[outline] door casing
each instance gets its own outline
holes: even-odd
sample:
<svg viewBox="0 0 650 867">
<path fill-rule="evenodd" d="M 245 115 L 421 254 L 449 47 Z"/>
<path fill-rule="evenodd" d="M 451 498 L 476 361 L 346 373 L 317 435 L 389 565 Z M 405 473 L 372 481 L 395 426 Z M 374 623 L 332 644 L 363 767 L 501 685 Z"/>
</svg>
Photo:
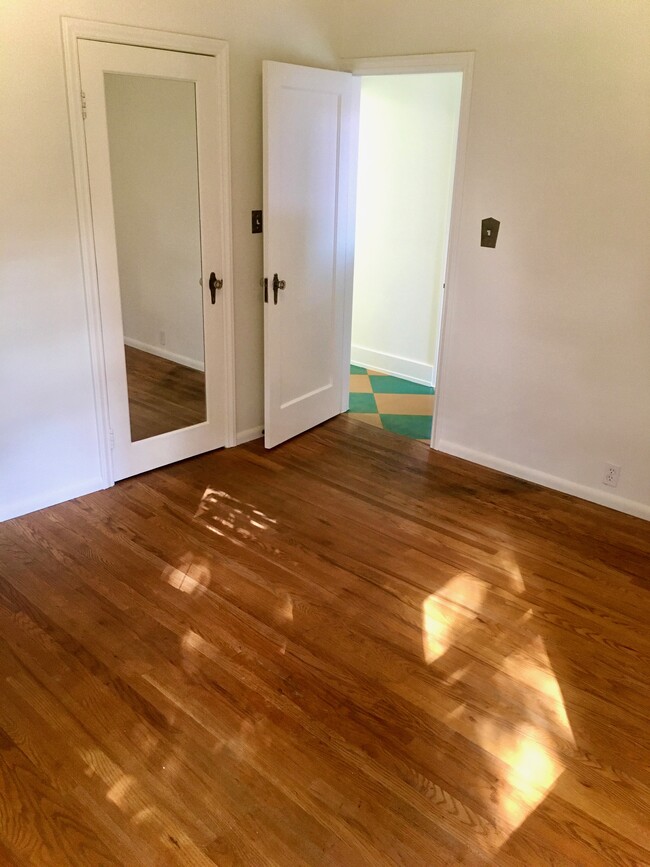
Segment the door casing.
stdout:
<svg viewBox="0 0 650 867">
<path fill-rule="evenodd" d="M 89 178 L 87 169 L 81 95 L 82 90 L 79 63 L 78 41 L 83 39 L 134 46 L 155 48 L 214 57 L 218 71 L 218 97 L 219 141 L 215 144 L 223 155 L 221 185 L 224 191 L 221 248 L 223 252 L 224 306 L 224 329 L 226 368 L 224 372 L 226 446 L 236 445 L 235 411 L 234 329 L 230 155 L 228 56 L 228 43 L 217 39 L 63 17 L 62 30 L 75 185 L 81 246 L 81 255 L 89 337 L 102 487 L 109 487 L 114 484 L 111 443 L 109 407 L 96 266 Z"/>
</svg>

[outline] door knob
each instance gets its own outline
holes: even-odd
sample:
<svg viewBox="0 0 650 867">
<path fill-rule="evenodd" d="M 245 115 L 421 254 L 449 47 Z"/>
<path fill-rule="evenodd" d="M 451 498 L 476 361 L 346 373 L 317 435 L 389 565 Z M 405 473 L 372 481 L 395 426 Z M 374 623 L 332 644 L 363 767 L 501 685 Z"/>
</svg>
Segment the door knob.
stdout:
<svg viewBox="0 0 650 867">
<path fill-rule="evenodd" d="M 286 283 L 284 280 L 280 280 L 277 273 L 274 274 L 273 282 L 274 304 L 278 304 L 278 290 L 285 289 Z"/>
<path fill-rule="evenodd" d="M 216 303 L 216 290 L 223 288 L 223 279 L 217 279 L 215 273 L 211 272 L 209 279 L 209 287 L 211 295 L 211 303 L 214 304 Z"/>
</svg>

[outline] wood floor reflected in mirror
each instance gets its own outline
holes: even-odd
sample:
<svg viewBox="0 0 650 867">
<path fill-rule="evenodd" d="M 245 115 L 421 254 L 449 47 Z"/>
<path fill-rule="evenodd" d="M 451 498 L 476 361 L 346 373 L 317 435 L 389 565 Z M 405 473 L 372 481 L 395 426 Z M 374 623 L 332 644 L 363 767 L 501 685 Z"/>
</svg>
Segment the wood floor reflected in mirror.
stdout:
<svg viewBox="0 0 650 867">
<path fill-rule="evenodd" d="M 125 350 L 131 431 L 131 438 L 133 442 L 198 424 L 206 420 L 205 381 L 204 372 L 126 345 Z"/>
</svg>

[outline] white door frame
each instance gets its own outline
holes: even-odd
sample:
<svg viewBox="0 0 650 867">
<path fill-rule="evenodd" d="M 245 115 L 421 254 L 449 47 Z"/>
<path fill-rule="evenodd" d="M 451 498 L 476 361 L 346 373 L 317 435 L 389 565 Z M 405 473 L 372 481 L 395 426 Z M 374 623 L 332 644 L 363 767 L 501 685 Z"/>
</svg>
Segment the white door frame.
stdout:
<svg viewBox="0 0 650 867">
<path fill-rule="evenodd" d="M 440 331 L 438 343 L 436 395 L 432 423 L 431 448 L 437 448 L 439 438 L 437 433 L 441 394 L 445 371 L 444 362 L 445 339 L 450 317 L 449 293 L 454 286 L 458 267 L 457 255 L 469 124 L 471 91 L 474 57 L 474 52 L 458 52 L 454 53 L 345 59 L 341 61 L 341 68 L 358 76 L 425 73 L 458 72 L 463 73 L 455 168 L 450 217 L 450 223 L 444 274 L 444 287 L 442 295 L 442 306 L 439 325 Z M 346 355 L 343 360 L 349 371 L 351 350 L 352 304 L 352 277 L 345 283 L 348 291 L 346 298 Z M 350 407 L 347 380 L 342 398 L 342 413 Z"/>
<path fill-rule="evenodd" d="M 224 191 L 222 235 L 224 293 L 225 345 L 226 369 L 225 374 L 226 446 L 236 445 L 235 417 L 234 324 L 231 201 L 228 57 L 228 43 L 210 38 L 62 17 L 62 30 L 69 117 L 87 319 L 88 327 L 100 463 L 100 472 L 103 488 L 114 485 L 110 431 L 109 407 L 94 242 L 90 189 L 82 111 L 82 92 L 78 51 L 78 40 L 90 40 L 134 46 L 156 48 L 214 57 L 217 63 L 219 86 L 217 111 L 220 131 L 217 146 L 222 154 L 222 187 Z"/>
</svg>

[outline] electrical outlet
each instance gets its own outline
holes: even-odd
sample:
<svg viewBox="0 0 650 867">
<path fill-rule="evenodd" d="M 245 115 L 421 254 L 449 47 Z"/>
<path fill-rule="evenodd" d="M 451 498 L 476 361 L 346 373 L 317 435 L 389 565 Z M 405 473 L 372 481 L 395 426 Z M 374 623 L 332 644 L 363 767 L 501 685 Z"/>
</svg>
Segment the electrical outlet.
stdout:
<svg viewBox="0 0 650 867">
<path fill-rule="evenodd" d="M 160 332 L 160 345 L 165 347 L 166 343 L 166 333 L 163 329 Z"/>
<path fill-rule="evenodd" d="M 617 487 L 619 480 L 621 468 L 620 466 L 612 464 L 607 464 L 605 470 L 602 484 L 613 487 Z"/>
</svg>

